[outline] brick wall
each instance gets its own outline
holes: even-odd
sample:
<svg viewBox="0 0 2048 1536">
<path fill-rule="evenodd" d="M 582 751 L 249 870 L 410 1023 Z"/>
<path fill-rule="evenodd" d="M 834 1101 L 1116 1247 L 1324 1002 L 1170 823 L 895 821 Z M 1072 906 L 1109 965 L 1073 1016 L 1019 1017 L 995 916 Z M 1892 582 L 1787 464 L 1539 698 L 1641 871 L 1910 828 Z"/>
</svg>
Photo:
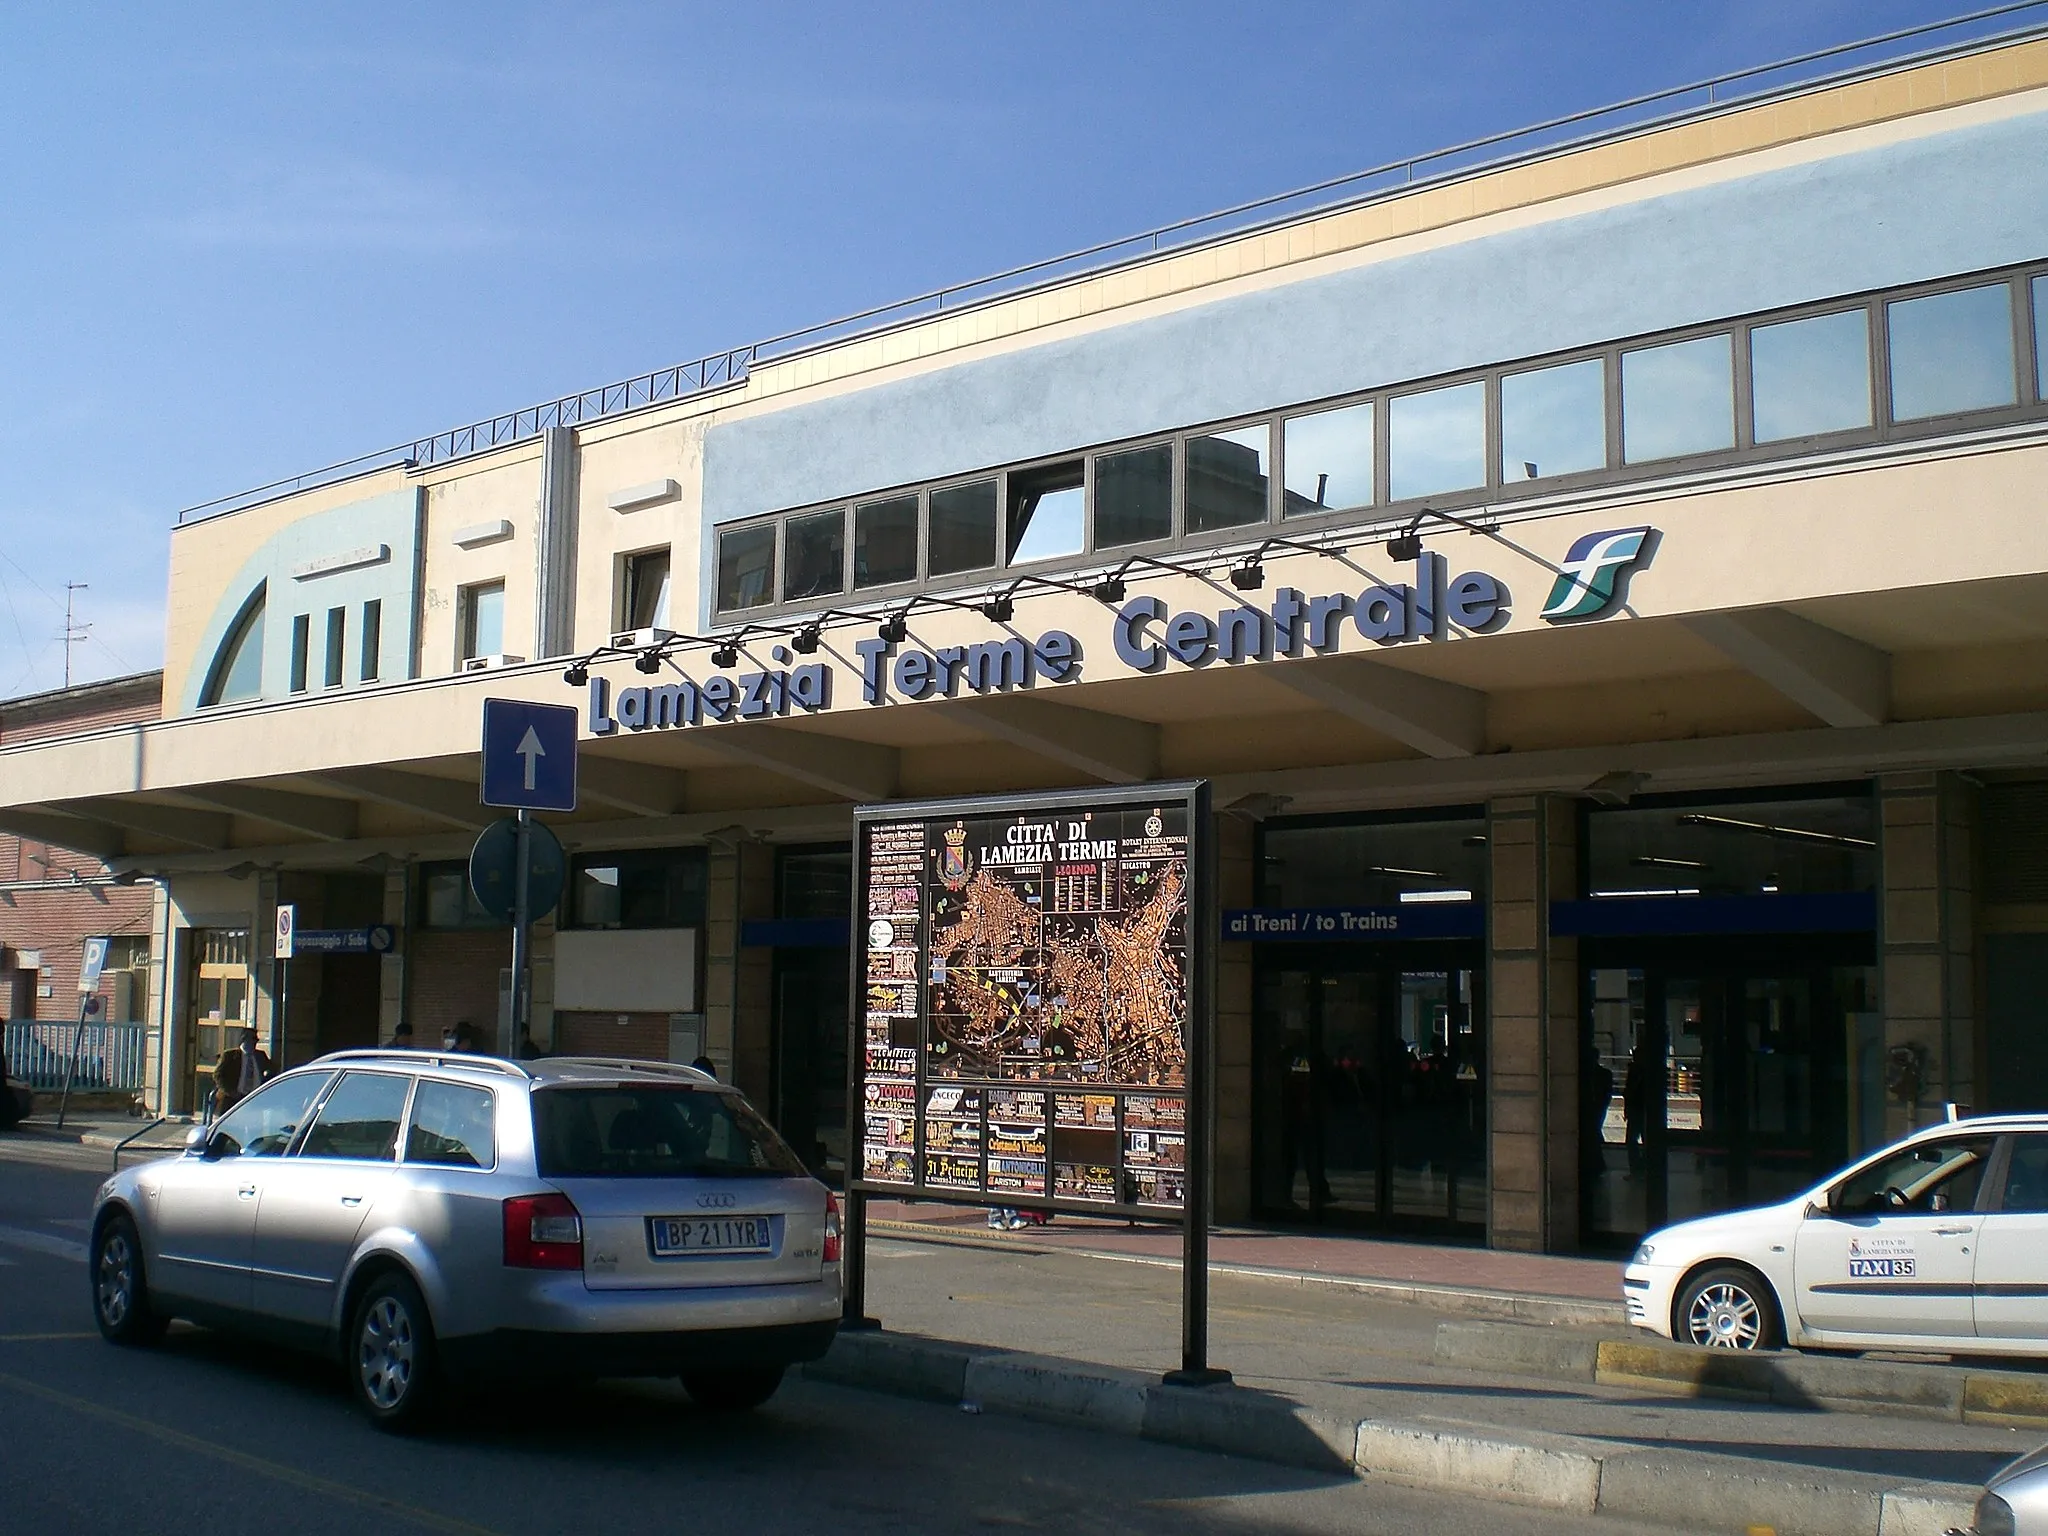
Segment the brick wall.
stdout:
<svg viewBox="0 0 2048 1536">
<path fill-rule="evenodd" d="M 667 1061 L 669 1052 L 669 1016 L 665 1013 L 632 1013 L 628 1014 L 560 1011 L 555 1014 L 555 1050 L 556 1054 L 620 1057 L 644 1060 Z"/>
<path fill-rule="evenodd" d="M 409 989 L 406 1016 L 413 1025 L 416 1044 L 439 1046 L 442 1031 L 466 1020 L 474 1026 L 485 1049 L 494 1049 L 497 1025 L 499 974 L 510 962 L 511 935 L 508 929 L 414 931 L 406 937 Z"/>
<path fill-rule="evenodd" d="M 155 720 L 162 717 L 162 672 L 153 672 L 0 702 L 0 744 L 9 744 L 83 733 L 109 726 Z"/>
</svg>

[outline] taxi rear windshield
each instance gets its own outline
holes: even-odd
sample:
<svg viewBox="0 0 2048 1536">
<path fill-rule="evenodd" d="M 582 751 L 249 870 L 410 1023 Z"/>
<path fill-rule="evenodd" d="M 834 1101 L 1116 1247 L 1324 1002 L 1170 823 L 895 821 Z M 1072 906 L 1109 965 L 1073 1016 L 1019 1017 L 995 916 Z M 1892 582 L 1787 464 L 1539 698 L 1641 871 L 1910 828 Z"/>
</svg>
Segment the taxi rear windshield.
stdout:
<svg viewBox="0 0 2048 1536">
<path fill-rule="evenodd" d="M 549 1178 L 805 1176 L 803 1164 L 765 1121 L 744 1101 L 727 1093 L 679 1087 L 625 1085 L 605 1087 L 561 1087 L 538 1090 L 533 1094 L 538 1172 Z"/>
</svg>

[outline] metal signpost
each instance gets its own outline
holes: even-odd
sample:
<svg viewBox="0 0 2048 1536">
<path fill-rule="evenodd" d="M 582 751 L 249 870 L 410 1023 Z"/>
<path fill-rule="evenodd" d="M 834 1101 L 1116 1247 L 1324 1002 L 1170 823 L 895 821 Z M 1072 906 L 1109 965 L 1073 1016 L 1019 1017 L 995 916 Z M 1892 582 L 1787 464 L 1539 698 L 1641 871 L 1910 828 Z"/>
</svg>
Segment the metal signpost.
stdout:
<svg viewBox="0 0 2048 1536">
<path fill-rule="evenodd" d="M 101 1001 L 97 993 L 110 946 L 109 937 L 99 936 L 84 940 L 79 984 L 79 1010 L 67 1062 L 56 1124 L 59 1129 L 63 1127 L 68 1107 L 68 1100 L 82 1047 L 84 1030 L 89 1017 L 98 1010 Z M 6 1091 L 4 1082 L 0 1082 L 0 1092 Z"/>
<path fill-rule="evenodd" d="M 297 945 L 296 904 L 280 903 L 276 909 L 273 956 L 276 969 L 275 985 L 276 1001 L 272 1033 L 271 1072 L 273 1076 L 282 1071 L 285 1065 L 286 1026 L 288 1022 L 290 963 L 294 957 Z"/>
<path fill-rule="evenodd" d="M 1213 1137 L 1214 961 L 1219 928 L 1207 782 L 863 806 L 855 809 L 845 1281 L 845 1327 L 877 1327 L 865 1314 L 865 1203 L 872 1197 L 1183 1222 L 1182 1366 L 1165 1380 L 1196 1387 L 1230 1380 L 1208 1362 L 1208 1211 Z"/>
<path fill-rule="evenodd" d="M 537 911 L 533 887 L 533 853 L 536 829 L 552 842 L 558 882 L 561 850 L 551 835 L 535 827 L 530 815 L 535 809 L 571 813 L 577 808 L 577 745 L 580 715 L 574 707 L 504 699 L 484 700 L 481 753 L 481 802 L 517 811 L 512 828 L 509 917 L 513 927 L 512 957 L 513 989 L 509 1039 L 500 1041 L 500 1052 L 514 1056 L 530 1025 L 532 921 L 559 900 L 559 882 L 553 898 Z M 477 860 L 496 827 L 481 835 L 472 858 L 472 884 L 480 901 L 491 904 L 483 888 L 476 884 Z"/>
</svg>

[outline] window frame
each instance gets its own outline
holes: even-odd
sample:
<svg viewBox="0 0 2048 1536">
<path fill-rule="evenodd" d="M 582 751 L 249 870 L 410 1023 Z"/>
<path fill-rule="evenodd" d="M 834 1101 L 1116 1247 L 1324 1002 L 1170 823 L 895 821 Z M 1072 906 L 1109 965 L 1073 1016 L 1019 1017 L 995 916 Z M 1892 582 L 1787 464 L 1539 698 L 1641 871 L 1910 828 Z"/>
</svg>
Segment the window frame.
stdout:
<svg viewBox="0 0 2048 1536">
<path fill-rule="evenodd" d="M 457 666 L 487 656 L 504 654 L 503 612 L 501 606 L 500 619 L 499 650 L 483 651 L 478 648 L 476 630 L 478 600 L 483 595 L 495 591 L 502 605 L 505 599 L 507 582 L 503 576 L 458 586 L 457 616 Z"/>
<path fill-rule="evenodd" d="M 723 630 L 848 607 L 887 607 L 908 597 L 1000 587 L 1019 578 L 1111 568 L 1131 558 L 1252 544 L 1281 532 L 1306 537 L 1404 522 L 1424 506 L 1451 511 L 1512 506 L 1594 488 L 1644 486 L 1722 468 L 1792 467 L 1800 457 L 1861 447 L 1900 447 L 2042 419 L 2048 412 L 2048 386 L 2037 340 L 2036 308 L 2048 305 L 2048 261 L 2037 260 L 1940 279 L 1832 295 L 1796 304 L 1445 372 L 1077 447 L 916 483 L 880 487 L 718 524 L 714 533 L 710 623 Z M 1897 302 L 1999 284 L 2006 288 L 2013 335 L 2014 404 L 1904 422 L 1894 419 L 1886 306 Z M 1866 426 L 1757 443 L 1751 333 L 1762 327 L 1858 310 L 1865 316 L 1872 421 Z M 1732 446 L 1632 463 L 1624 459 L 1621 355 L 1704 338 L 1725 338 L 1731 351 Z M 1605 463 L 1597 469 L 1532 479 L 1508 477 L 1503 459 L 1501 388 L 1504 377 L 1597 359 L 1602 363 Z M 1396 500 L 1390 492 L 1392 399 L 1472 383 L 1484 385 L 1484 484 L 1470 489 Z M 1358 506 L 1286 516 L 1286 423 L 1295 418 L 1356 406 L 1371 408 L 1374 436 L 1372 501 Z M 1193 533 L 1187 529 L 1188 444 L 1195 438 L 1264 427 L 1270 443 L 1266 514 L 1263 520 Z M 1096 465 L 1099 457 L 1170 443 L 1173 457 L 1171 534 L 1161 539 L 1103 547 L 1096 531 Z M 1075 461 L 1082 463 L 1083 547 L 1072 554 L 1021 563 L 1008 559 L 1012 477 Z M 989 480 L 997 487 L 996 559 L 989 567 L 934 576 L 930 572 L 932 494 Z M 853 586 L 854 518 L 862 505 L 909 497 L 918 501 L 918 573 L 915 580 L 857 589 Z M 829 597 L 782 600 L 788 522 L 837 507 L 846 519 L 842 591 Z M 765 527 L 774 530 L 769 600 L 744 609 L 718 608 L 720 541 L 726 534 Z"/>
<path fill-rule="evenodd" d="M 396 1167 L 402 1165 L 412 1108 L 420 1080 L 418 1074 L 401 1067 L 377 1066 L 349 1066 L 335 1071 L 306 1114 L 283 1155 L 292 1159 Z M 305 1151 L 307 1139 L 341 1085 L 351 1076 L 396 1078 L 405 1082 L 406 1088 L 397 1122 L 392 1155 L 387 1159 L 353 1158 L 328 1153 L 310 1154 Z"/>
<path fill-rule="evenodd" d="M 469 883 L 465 860 L 424 860 L 414 865 L 412 875 L 413 893 L 411 903 L 414 925 L 423 932 L 470 932 L 508 929 L 510 925 L 490 916 L 482 907 Z M 432 921 L 429 904 L 429 878 L 450 872 L 458 875 L 464 895 L 464 919 L 455 925 Z"/>
<path fill-rule="evenodd" d="M 448 1170 L 469 1173 L 490 1173 L 497 1169 L 501 1156 L 499 1118 L 502 1107 L 496 1091 L 482 1085 L 429 1074 L 415 1073 L 399 1135 L 396 1161 L 399 1166 Z M 429 1083 L 484 1094 L 491 1104 L 492 1144 L 490 1162 L 478 1165 L 470 1165 L 414 1159 L 410 1154 L 410 1145 L 422 1091 Z"/>
<path fill-rule="evenodd" d="M 588 932 L 674 932 L 706 929 L 710 921 L 709 875 L 709 849 L 702 844 L 679 844 L 637 848 L 583 851 L 569 857 L 562 906 L 556 919 L 560 929 Z M 695 918 L 685 917 L 680 920 L 658 924 L 629 924 L 622 920 L 615 923 L 585 923 L 580 918 L 577 881 L 589 868 L 609 866 L 674 867 L 693 863 L 698 866 L 703 908 Z"/>
<path fill-rule="evenodd" d="M 670 586 L 671 619 L 673 618 L 674 570 L 673 544 L 662 544 L 623 552 L 617 558 L 616 597 L 612 633 L 630 632 L 642 627 L 670 627 L 656 624 L 650 619 L 650 626 L 639 626 L 634 623 L 642 578 L 642 563 L 655 555 L 668 559 L 667 579 Z"/>
</svg>

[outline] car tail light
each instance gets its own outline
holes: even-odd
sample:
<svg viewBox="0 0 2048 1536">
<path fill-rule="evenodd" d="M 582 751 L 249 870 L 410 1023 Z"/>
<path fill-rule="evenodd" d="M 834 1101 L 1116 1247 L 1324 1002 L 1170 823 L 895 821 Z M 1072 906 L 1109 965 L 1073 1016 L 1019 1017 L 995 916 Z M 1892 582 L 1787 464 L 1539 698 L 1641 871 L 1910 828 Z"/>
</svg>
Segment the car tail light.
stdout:
<svg viewBox="0 0 2048 1536">
<path fill-rule="evenodd" d="M 555 1193 L 510 1198 L 503 1202 L 503 1263 L 509 1267 L 555 1270 L 580 1270 L 583 1264 L 581 1218 L 568 1196 Z"/>
<path fill-rule="evenodd" d="M 842 1228 L 839 1204 L 834 1194 L 828 1190 L 823 1245 L 823 1263 L 835 1263 L 841 1261 L 842 1241 Z"/>
</svg>

